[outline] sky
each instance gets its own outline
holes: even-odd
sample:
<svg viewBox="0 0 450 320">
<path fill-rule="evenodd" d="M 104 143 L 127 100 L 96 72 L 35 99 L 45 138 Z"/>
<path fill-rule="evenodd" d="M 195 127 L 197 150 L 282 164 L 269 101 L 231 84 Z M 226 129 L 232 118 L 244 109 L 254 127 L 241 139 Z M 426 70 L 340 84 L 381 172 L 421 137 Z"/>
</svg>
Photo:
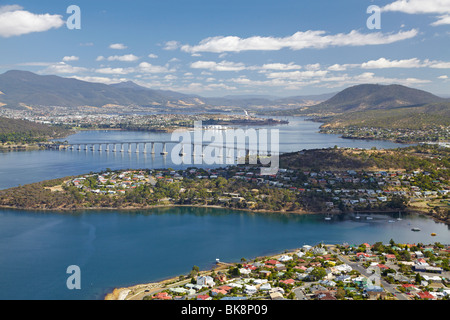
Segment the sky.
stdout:
<svg viewBox="0 0 450 320">
<path fill-rule="evenodd" d="M 205 96 L 246 95 L 271 95 L 281 97 L 335 92 L 361 83 L 400 84 L 443 95 L 450 95 L 450 0 L 307 0 L 257 0 L 164 0 L 135 0 L 131 1 L 79 0 L 0 1 L 0 74 L 10 70 L 25 70 L 44 75 L 53 75 L 109 84 L 130 81 L 149 88 L 175 91 Z"/>
</svg>

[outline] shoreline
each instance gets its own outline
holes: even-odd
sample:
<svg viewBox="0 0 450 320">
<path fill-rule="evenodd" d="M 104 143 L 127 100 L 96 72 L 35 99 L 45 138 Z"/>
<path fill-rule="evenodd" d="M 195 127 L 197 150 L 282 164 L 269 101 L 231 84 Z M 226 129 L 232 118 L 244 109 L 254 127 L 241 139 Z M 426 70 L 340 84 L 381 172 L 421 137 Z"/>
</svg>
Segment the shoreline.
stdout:
<svg viewBox="0 0 450 320">
<path fill-rule="evenodd" d="M 287 216 L 292 215 L 333 215 L 349 214 L 357 212 L 370 214 L 397 213 L 398 210 L 387 211 L 385 210 L 370 210 L 352 211 L 340 212 L 318 211 L 305 211 L 303 210 L 287 211 L 257 210 L 238 208 L 231 208 L 214 205 L 189 205 L 168 204 L 164 205 L 159 205 L 140 207 L 125 207 L 121 208 L 107 207 L 97 207 L 75 208 L 57 208 L 53 209 L 35 208 L 19 208 L 17 207 L 0 205 L 0 210 L 8 210 L 6 209 L 21 211 L 34 211 L 52 213 L 65 213 L 72 212 L 74 213 L 82 211 L 111 211 L 115 210 L 121 212 L 145 211 L 155 209 L 159 209 L 182 208 L 182 207 L 189 208 L 222 209 L 234 211 L 240 211 L 252 214 L 275 214 Z M 448 222 L 431 215 L 426 212 L 416 208 L 406 208 L 400 211 L 402 211 L 408 214 L 417 214 L 432 219 L 434 222 L 449 225 Z"/>
</svg>

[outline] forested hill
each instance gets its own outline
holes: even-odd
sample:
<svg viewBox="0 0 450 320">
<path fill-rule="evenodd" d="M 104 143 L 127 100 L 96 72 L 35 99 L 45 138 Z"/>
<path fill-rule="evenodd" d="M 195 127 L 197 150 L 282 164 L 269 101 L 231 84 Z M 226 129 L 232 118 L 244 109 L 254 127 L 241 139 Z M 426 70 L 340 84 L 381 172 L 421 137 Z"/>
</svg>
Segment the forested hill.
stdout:
<svg viewBox="0 0 450 320">
<path fill-rule="evenodd" d="M 44 141 L 50 138 L 57 138 L 70 132 L 63 128 L 54 127 L 25 120 L 13 119 L 8 118 L 0 117 L 0 143 L 12 142 L 13 143 L 33 143 L 37 142 Z"/>
</svg>

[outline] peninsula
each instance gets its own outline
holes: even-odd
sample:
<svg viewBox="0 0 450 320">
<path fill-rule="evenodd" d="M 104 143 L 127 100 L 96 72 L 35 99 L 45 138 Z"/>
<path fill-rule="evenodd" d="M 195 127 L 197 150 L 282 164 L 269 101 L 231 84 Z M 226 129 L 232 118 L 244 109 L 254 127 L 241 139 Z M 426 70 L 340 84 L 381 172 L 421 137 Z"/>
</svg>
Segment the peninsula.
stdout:
<svg viewBox="0 0 450 320">
<path fill-rule="evenodd" d="M 307 150 L 281 155 L 278 174 L 267 176 L 260 175 L 260 167 L 256 165 L 239 165 L 220 168 L 188 168 L 184 170 L 163 169 L 121 170 L 114 171 L 109 169 L 101 172 L 46 181 L 0 191 L 0 207 L 39 210 L 129 209 L 146 209 L 158 206 L 210 206 L 261 212 L 274 212 L 298 214 L 311 213 L 338 214 L 344 212 L 364 211 L 371 212 L 396 212 L 406 210 L 424 213 L 444 223 L 450 223 L 449 207 L 450 173 L 449 168 L 450 150 L 436 146 L 423 145 L 391 150 L 367 150 L 342 148 Z"/>
</svg>

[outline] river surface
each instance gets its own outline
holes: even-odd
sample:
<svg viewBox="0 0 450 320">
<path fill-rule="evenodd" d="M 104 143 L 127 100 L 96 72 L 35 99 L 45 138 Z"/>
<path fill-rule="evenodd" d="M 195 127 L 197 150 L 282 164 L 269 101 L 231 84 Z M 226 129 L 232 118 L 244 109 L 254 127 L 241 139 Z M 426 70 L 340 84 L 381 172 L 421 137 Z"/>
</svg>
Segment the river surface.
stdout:
<svg viewBox="0 0 450 320">
<path fill-rule="evenodd" d="M 188 273 L 194 264 L 203 269 L 210 268 L 217 257 L 223 261 L 238 262 L 242 257 L 251 258 L 301 247 L 305 244 L 314 245 L 320 242 L 360 244 L 364 242 L 373 243 L 377 241 L 388 242 L 391 238 L 399 242 L 450 243 L 450 232 L 448 226 L 417 215 L 402 215 L 402 220 L 397 221 L 398 214 L 372 214 L 373 219 L 367 220 L 364 213 L 359 220 L 353 215 L 343 215 L 326 222 L 322 215 L 287 216 L 276 214 L 258 214 L 222 209 L 174 207 L 141 211 L 119 211 L 41 212 L 0 209 L 0 299 L 101 299 L 114 288 L 155 281 Z M 0 189 L 71 175 L 77 175 L 106 169 L 149 168 L 160 168 L 165 167 L 184 168 L 192 165 L 174 165 L 168 157 L 164 158 L 157 153 L 153 157 L 148 154 L 68 151 L 29 151 L 0 153 Z M 280 152 L 286 152 L 325 147 L 394 148 L 400 145 L 390 142 L 341 139 L 338 135 L 318 134 L 319 124 L 299 118 L 289 118 L 289 125 L 278 126 L 280 133 Z M 147 141 L 171 140 L 171 135 L 140 132 L 100 131 L 84 131 L 66 138 L 71 143 Z M 81 289 L 68 290 L 66 281 L 70 275 L 66 271 L 70 265 L 79 265 L 81 272 Z M 410 231 L 414 227 L 421 228 L 420 232 Z M 437 233 L 436 237 L 430 236 L 432 232 Z"/>
</svg>

